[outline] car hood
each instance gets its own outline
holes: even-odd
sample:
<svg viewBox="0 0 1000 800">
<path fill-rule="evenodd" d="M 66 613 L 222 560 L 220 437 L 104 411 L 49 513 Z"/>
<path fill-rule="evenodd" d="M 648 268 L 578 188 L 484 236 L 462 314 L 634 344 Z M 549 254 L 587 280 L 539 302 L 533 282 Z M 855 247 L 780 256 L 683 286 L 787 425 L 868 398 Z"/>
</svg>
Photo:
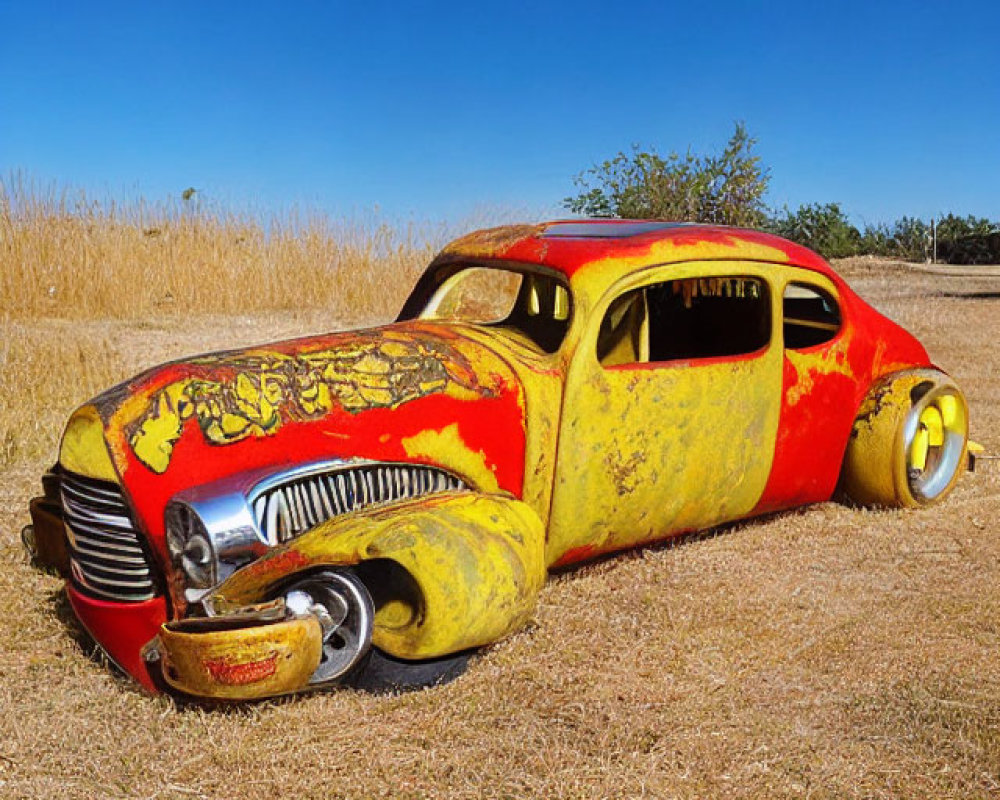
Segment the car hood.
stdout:
<svg viewBox="0 0 1000 800">
<path fill-rule="evenodd" d="M 374 329 L 330 334 L 195 357 L 154 368 L 103 393 L 76 413 L 64 438 L 60 460 L 68 470 L 81 441 L 94 443 L 96 435 L 71 435 L 75 422 L 99 427 L 117 478 L 151 539 L 162 541 L 163 513 L 168 500 L 177 492 L 239 473 L 260 473 L 328 459 L 349 459 L 428 464 L 447 469 L 473 487 L 486 491 L 504 490 L 520 497 L 524 475 L 525 413 L 524 387 L 510 361 L 480 337 L 458 328 L 422 322 L 407 322 Z"/>
</svg>

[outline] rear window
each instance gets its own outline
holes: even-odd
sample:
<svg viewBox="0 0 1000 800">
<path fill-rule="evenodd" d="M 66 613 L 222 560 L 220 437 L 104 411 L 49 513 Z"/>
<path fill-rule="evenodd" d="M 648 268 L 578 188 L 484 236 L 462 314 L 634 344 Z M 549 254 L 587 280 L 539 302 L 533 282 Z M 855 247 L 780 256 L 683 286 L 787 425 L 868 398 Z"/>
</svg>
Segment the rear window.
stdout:
<svg viewBox="0 0 1000 800">
<path fill-rule="evenodd" d="M 818 287 L 802 283 L 790 283 L 785 290 L 783 298 L 783 331 L 785 347 L 791 349 L 802 349 L 818 345 L 831 340 L 837 335 L 841 326 L 840 309 L 835 299 L 826 291 Z"/>
</svg>

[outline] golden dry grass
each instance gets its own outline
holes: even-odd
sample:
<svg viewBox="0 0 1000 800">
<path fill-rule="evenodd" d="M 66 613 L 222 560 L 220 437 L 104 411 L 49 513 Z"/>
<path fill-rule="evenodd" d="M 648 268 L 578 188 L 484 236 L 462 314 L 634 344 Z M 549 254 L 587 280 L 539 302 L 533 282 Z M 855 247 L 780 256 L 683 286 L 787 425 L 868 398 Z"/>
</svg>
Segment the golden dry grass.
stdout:
<svg viewBox="0 0 1000 800">
<path fill-rule="evenodd" d="M 410 285 L 439 243 L 450 234 L 446 225 L 390 224 L 374 214 L 337 224 L 324 215 L 291 213 L 266 218 L 205 208 L 197 198 L 171 203 L 118 205 L 110 201 L 98 202 L 79 191 L 37 185 L 21 175 L 0 179 L 0 308 L 13 317 L 141 319 L 159 311 L 189 314 L 325 308 L 336 314 L 387 314 L 396 311 L 395 283 Z"/>
<path fill-rule="evenodd" d="M 952 497 L 939 507 L 918 512 L 868 512 L 828 503 L 592 564 L 549 580 L 531 626 L 476 658 L 468 673 L 450 685 L 402 696 L 379 697 L 343 691 L 220 711 L 176 708 L 167 698 L 151 698 L 91 660 L 89 644 L 70 618 L 57 580 L 31 571 L 16 539 L 39 475 L 53 456 L 58 427 L 69 408 L 96 388 L 156 361 L 187 353 L 335 327 L 342 319 L 323 310 L 226 316 L 165 310 L 128 320 L 7 318 L 3 323 L 2 414 L 8 457 L 0 495 L 0 798 L 519 797 L 1000 797 L 1000 535 L 1000 468 L 965 477 Z M 844 265 L 858 291 L 921 337 L 938 363 L 955 375 L 970 396 L 974 433 L 993 453 L 1000 451 L 996 343 L 1000 338 L 1000 286 L 910 274 L 866 261 Z"/>
</svg>

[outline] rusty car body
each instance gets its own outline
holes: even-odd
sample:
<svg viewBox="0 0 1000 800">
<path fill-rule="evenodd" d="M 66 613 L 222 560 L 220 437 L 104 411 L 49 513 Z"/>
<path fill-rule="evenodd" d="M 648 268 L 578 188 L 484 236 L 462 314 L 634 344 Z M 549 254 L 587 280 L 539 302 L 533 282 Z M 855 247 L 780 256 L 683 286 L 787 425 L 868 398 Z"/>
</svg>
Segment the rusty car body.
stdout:
<svg viewBox="0 0 1000 800">
<path fill-rule="evenodd" d="M 529 619 L 549 569 L 720 523 L 829 499 L 838 489 L 860 504 L 918 507 L 944 498 L 961 472 L 967 448 L 967 406 L 961 392 L 914 337 L 864 303 L 819 255 L 771 235 L 732 228 L 648 221 L 575 221 L 479 231 L 450 244 L 429 265 L 394 324 L 207 355 L 159 366 L 98 396 L 73 413 L 24 538 L 38 561 L 62 572 L 73 612 L 115 663 L 147 688 L 215 699 L 251 699 L 358 681 L 378 658 L 426 683 L 439 679 L 450 659 L 514 632 Z"/>
</svg>

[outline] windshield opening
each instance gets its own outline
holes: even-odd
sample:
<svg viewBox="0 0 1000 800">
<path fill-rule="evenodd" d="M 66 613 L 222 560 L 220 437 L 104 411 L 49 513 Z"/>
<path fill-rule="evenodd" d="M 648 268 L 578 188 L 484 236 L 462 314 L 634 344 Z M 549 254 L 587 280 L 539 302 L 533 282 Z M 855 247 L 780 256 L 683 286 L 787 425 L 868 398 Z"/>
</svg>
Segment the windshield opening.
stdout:
<svg viewBox="0 0 1000 800">
<path fill-rule="evenodd" d="M 430 297 L 418 314 L 419 318 L 468 323 L 504 329 L 521 334 L 543 351 L 552 354 L 558 350 L 568 329 L 571 315 L 571 300 L 568 287 L 557 277 L 539 272 L 506 268 L 475 266 L 459 266 L 438 272 Z"/>
</svg>

